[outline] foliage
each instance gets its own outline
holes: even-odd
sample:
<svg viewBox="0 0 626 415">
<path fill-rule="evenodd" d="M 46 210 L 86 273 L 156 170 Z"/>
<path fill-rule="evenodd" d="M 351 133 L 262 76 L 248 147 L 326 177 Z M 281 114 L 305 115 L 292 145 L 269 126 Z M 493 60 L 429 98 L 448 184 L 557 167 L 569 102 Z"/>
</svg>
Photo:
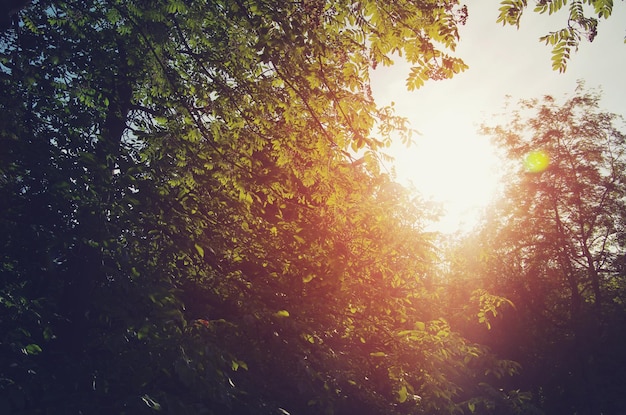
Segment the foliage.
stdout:
<svg viewBox="0 0 626 415">
<path fill-rule="evenodd" d="M 507 122 L 494 127 L 484 127 L 483 132 L 491 136 L 506 152 L 511 160 L 523 160 L 525 154 L 539 150 L 549 156 L 549 166 L 541 171 L 529 170 L 520 161 L 508 179 L 508 187 L 498 205 L 493 208 L 481 234 L 474 243 L 473 268 L 483 275 L 483 287 L 511 300 L 516 307 L 515 317 L 505 318 L 490 340 L 483 339 L 500 353 L 518 361 L 525 367 L 526 387 L 534 388 L 539 402 L 548 413 L 622 413 L 626 405 L 620 392 L 626 383 L 624 376 L 613 369 L 622 361 L 626 341 L 621 328 L 625 320 L 624 293 L 626 282 L 623 269 L 626 180 L 625 136 L 620 117 L 598 110 L 599 94 L 586 91 L 581 84 L 574 94 L 561 104 L 548 95 L 541 100 L 523 101 L 509 113 Z"/>
<path fill-rule="evenodd" d="M 2 252 L 0 259 L 0 407 L 4 413 L 136 413 L 159 411 L 194 414 L 347 413 L 461 413 L 492 401 L 499 379 L 517 371 L 515 363 L 498 360 L 485 348 L 463 338 L 443 318 L 436 291 L 428 284 L 430 265 L 436 260 L 430 237 L 421 230 L 430 210 L 380 171 L 379 160 L 394 131 L 409 139 L 404 120 L 374 103 L 368 86 L 369 69 L 399 53 L 414 65 L 406 84 L 412 90 L 427 80 L 448 78 L 465 69 L 463 62 L 443 51 L 454 48 L 465 12 L 456 1 L 328 2 L 82 0 L 73 2 L 39 0 L 20 12 L 21 23 L 2 33 L 0 41 L 0 138 L 3 151 L 0 167 Z"/>
<path fill-rule="evenodd" d="M 567 24 L 564 28 L 551 32 L 539 39 L 552 47 L 552 68 L 562 73 L 566 70 L 571 51 L 577 50 L 581 40 L 585 39 L 591 42 L 596 38 L 599 19 L 608 19 L 613 13 L 613 0 L 572 0 L 569 5 L 567 17 Z M 500 12 L 497 21 L 518 27 L 522 16 L 529 3 L 525 0 L 505 0 L 501 2 Z M 553 15 L 567 6 L 568 0 L 538 0 L 533 11 L 536 13 Z"/>
</svg>

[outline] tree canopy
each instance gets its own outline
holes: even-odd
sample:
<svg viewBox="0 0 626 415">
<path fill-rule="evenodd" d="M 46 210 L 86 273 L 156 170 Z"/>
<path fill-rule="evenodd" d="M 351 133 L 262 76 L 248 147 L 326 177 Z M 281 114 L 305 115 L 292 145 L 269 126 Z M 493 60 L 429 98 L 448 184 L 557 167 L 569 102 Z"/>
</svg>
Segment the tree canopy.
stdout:
<svg viewBox="0 0 626 415">
<path fill-rule="evenodd" d="M 482 281 L 469 283 L 511 300 L 516 312 L 506 314 L 493 330 L 480 339 L 500 353 L 521 363 L 524 368 L 524 388 L 542 397 L 545 413 L 622 413 L 626 407 L 621 391 L 626 380 L 621 372 L 615 370 L 623 361 L 626 342 L 622 329 L 626 315 L 624 304 L 624 220 L 626 211 L 625 138 L 623 121 L 619 116 L 599 110 L 599 94 L 580 86 L 563 104 L 549 95 L 542 99 L 526 100 L 508 108 L 506 121 L 498 125 L 484 127 L 482 132 L 492 137 L 516 165 L 506 180 L 508 184 L 500 202 L 490 210 L 483 230 L 456 255 L 467 260 L 460 265 L 475 271 L 469 279 L 479 277 Z"/>
<path fill-rule="evenodd" d="M 410 91 L 431 80 L 448 79 L 468 68 L 453 52 L 468 11 L 456 1 L 388 2 L 220 0 L 37 0 L 25 5 L 0 34 L 0 272 L 0 414 L 148 413 L 221 414 L 532 414 L 544 409 L 622 411 L 616 392 L 625 381 L 608 364 L 622 359 L 623 337 L 617 329 L 623 322 L 623 135 L 615 125 L 616 117 L 597 111 L 597 96 L 580 93 L 561 108 L 549 99 L 524 103 L 511 125 L 488 129 L 513 156 L 535 150 L 531 171 L 512 181 L 510 201 L 494 212 L 488 230 L 458 250 L 448 271 L 442 272 L 439 240 L 424 227 L 437 210 L 392 180 L 380 163 L 392 137 L 411 140 L 407 121 L 373 102 L 368 71 L 399 56 L 412 64 L 405 83 Z M 521 327 L 531 341 L 514 346 L 494 340 L 506 328 Z M 541 363 L 556 370 L 539 382 Z M 578 362 L 576 377 L 566 375 L 571 361 Z M 587 400 L 578 392 L 598 385 Z M 561 356 L 554 350 L 564 345 L 572 348 Z M 569 379 L 565 393 L 559 375 Z M 554 403 L 567 397 L 569 406 Z M 606 374 L 613 384 L 600 383 Z"/>
<path fill-rule="evenodd" d="M 458 413 L 498 407 L 509 395 L 498 391 L 500 379 L 516 372 L 518 365 L 495 357 L 489 350 L 462 337 L 445 320 L 428 272 L 436 254 L 429 235 L 421 230 L 430 208 L 398 185 L 379 166 L 380 151 L 398 131 L 408 140 L 407 122 L 373 103 L 367 72 L 378 64 L 389 65 L 395 53 L 412 63 L 406 87 L 417 88 L 430 79 L 447 79 L 467 67 L 451 54 L 467 12 L 456 1 L 394 2 L 149 1 L 37 1 L 20 11 L 20 22 L 2 33 L 0 55 L 2 163 L 0 167 L 2 202 L 0 405 L 3 413 L 255 413 Z"/>
</svg>

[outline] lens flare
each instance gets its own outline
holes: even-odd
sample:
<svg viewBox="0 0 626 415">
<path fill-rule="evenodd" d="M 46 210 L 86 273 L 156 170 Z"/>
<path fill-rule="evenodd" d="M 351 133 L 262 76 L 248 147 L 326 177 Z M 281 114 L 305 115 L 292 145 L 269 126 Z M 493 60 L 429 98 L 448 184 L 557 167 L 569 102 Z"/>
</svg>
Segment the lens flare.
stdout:
<svg viewBox="0 0 626 415">
<path fill-rule="evenodd" d="M 527 155 L 524 161 L 524 165 L 527 171 L 533 173 L 538 173 L 543 171 L 549 167 L 550 161 L 550 157 L 545 151 L 541 150 L 536 150 L 527 154 Z"/>
</svg>

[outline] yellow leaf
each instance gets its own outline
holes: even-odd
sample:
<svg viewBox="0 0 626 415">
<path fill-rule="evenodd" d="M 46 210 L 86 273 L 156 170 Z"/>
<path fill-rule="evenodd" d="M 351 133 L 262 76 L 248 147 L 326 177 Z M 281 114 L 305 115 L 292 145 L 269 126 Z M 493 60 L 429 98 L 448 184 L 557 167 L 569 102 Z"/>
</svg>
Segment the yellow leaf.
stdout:
<svg viewBox="0 0 626 415">
<path fill-rule="evenodd" d="M 274 316 L 279 317 L 289 317 L 290 315 L 288 311 L 286 310 L 279 310 L 278 312 L 274 313 Z"/>
<path fill-rule="evenodd" d="M 385 353 L 381 351 L 379 352 L 371 352 L 370 355 L 376 357 L 382 357 L 386 356 L 386 353 Z"/>
<path fill-rule="evenodd" d="M 231 363 L 231 367 L 233 371 L 237 371 L 239 368 L 243 368 L 244 370 L 248 370 L 248 366 L 247 365 L 244 361 L 238 360 L 232 360 Z"/>
<path fill-rule="evenodd" d="M 204 258 L 204 250 L 200 245 L 196 244 L 195 244 L 195 248 L 200 256 L 203 258 Z"/>
</svg>

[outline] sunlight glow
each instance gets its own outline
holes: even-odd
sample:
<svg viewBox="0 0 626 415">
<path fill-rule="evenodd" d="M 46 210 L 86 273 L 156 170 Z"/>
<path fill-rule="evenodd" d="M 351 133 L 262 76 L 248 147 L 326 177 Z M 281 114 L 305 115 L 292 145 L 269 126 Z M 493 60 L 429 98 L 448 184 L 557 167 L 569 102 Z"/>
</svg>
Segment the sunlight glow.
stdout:
<svg viewBox="0 0 626 415">
<path fill-rule="evenodd" d="M 488 139 L 484 137 L 459 135 L 451 132 L 441 137 L 417 137 L 414 147 L 394 149 L 395 165 L 398 180 L 402 183 L 409 183 L 426 199 L 441 204 L 445 213 L 438 223 L 433 225 L 433 230 L 449 233 L 461 230 L 469 230 L 475 225 L 482 210 L 494 197 L 500 181 L 499 166 L 500 160 Z"/>
<path fill-rule="evenodd" d="M 411 93 L 406 92 L 405 79 L 411 67 L 398 56 L 393 67 L 380 66 L 371 72 L 373 93 L 378 103 L 385 106 L 394 101 L 397 114 L 409 118 L 411 127 L 421 131 L 423 135 L 415 137 L 417 145 L 407 148 L 397 143 L 387 152 L 396 158 L 397 179 L 402 183 L 413 182 L 416 188 L 427 197 L 443 203 L 447 214 L 434 228 L 447 233 L 472 227 L 481 209 L 497 190 L 502 171 L 486 137 L 473 136 L 481 123 L 491 124 L 492 114 L 500 112 L 507 94 L 514 99 L 539 97 L 547 94 L 557 96 L 573 91 L 580 79 L 585 79 L 588 86 L 611 85 L 603 91 L 603 106 L 618 114 L 625 114 L 626 106 L 623 94 L 626 77 L 622 76 L 624 54 L 607 59 L 609 51 L 618 50 L 623 41 L 623 26 L 618 18 L 603 22 L 603 27 L 593 45 L 584 43 L 570 62 L 566 74 L 550 70 L 550 48 L 536 39 L 555 29 L 553 17 L 527 13 L 520 28 L 503 27 L 497 22 L 492 2 L 473 0 L 468 3 L 469 17 L 466 25 L 460 28 L 460 41 L 454 55 L 463 58 L 471 69 L 449 80 L 438 82 L 428 82 L 420 89 Z M 549 158 L 546 153 L 531 155 L 527 161 L 533 170 L 549 168 Z"/>
</svg>

